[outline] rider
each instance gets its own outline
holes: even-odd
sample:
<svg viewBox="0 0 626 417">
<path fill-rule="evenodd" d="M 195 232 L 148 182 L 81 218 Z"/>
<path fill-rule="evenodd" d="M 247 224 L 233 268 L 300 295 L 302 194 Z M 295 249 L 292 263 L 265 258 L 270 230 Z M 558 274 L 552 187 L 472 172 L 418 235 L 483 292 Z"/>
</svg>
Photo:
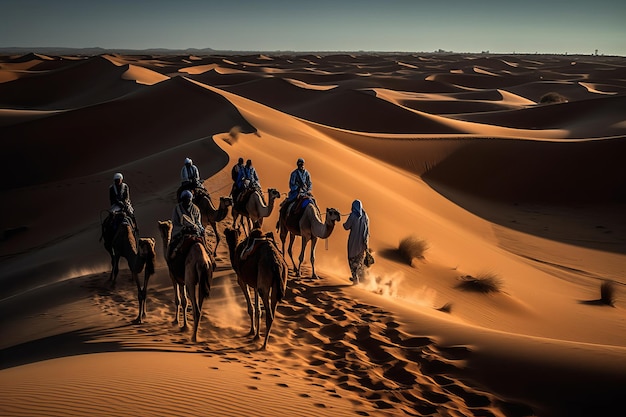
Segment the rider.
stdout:
<svg viewBox="0 0 626 417">
<path fill-rule="evenodd" d="M 244 165 L 244 160 L 241 156 L 240 158 L 239 156 L 238 163 L 232 167 L 231 172 L 231 179 L 232 177 L 233 185 L 231 191 L 231 197 L 232 197 L 235 202 L 237 198 L 239 193 L 239 189 L 237 183 L 239 172 L 243 169 Z"/>
<path fill-rule="evenodd" d="M 311 178 L 309 172 L 304 167 L 305 162 L 303 158 L 298 158 L 297 163 L 297 167 L 291 172 L 289 182 L 289 193 L 286 199 L 281 204 L 281 214 L 285 215 L 288 208 L 299 196 L 306 196 L 313 199 L 311 194 L 312 186 Z"/>
<path fill-rule="evenodd" d="M 181 194 L 179 203 L 175 206 L 172 215 L 172 238 L 169 246 L 168 257 L 170 260 L 174 260 L 178 248 L 183 241 L 184 235 L 195 235 L 201 237 L 204 242 L 205 230 L 201 221 L 201 213 L 198 207 L 192 201 L 192 193 L 188 190 L 184 190 Z"/>
<path fill-rule="evenodd" d="M 289 183 L 289 187 L 290 191 L 286 200 L 288 202 L 295 200 L 298 196 L 303 195 L 310 195 L 312 188 L 312 184 L 309 172 L 304 168 L 305 161 L 302 157 L 297 160 L 297 168 L 293 170 L 290 176 Z"/>
<path fill-rule="evenodd" d="M 181 170 L 181 184 L 182 190 L 192 190 L 199 187 L 202 188 L 202 183 L 199 175 L 199 171 L 196 165 L 194 165 L 192 159 L 186 158 L 184 162 L 184 165 Z"/>
<path fill-rule="evenodd" d="M 134 210 L 131 203 L 130 198 L 129 186 L 123 182 L 123 174 L 118 172 L 113 175 L 113 184 L 110 185 L 109 190 L 109 195 L 111 206 L 110 211 L 111 213 L 122 212 L 128 216 L 132 221 L 133 228 L 138 232 L 136 220 L 134 214 Z"/>
<path fill-rule="evenodd" d="M 259 189 L 260 187 L 259 178 L 255 169 L 252 165 L 252 160 L 248 159 L 245 166 L 240 169 L 238 174 L 237 183 L 240 191 L 246 188 L 251 188 Z"/>
</svg>

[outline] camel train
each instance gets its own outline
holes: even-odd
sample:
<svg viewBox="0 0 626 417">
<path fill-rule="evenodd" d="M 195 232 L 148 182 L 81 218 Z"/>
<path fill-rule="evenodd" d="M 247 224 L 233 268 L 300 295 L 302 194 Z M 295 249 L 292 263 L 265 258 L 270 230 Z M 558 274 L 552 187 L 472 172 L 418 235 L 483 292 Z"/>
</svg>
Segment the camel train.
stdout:
<svg viewBox="0 0 626 417">
<path fill-rule="evenodd" d="M 243 204 L 234 204 L 232 196 L 222 196 L 216 208 L 205 188 L 197 188 L 193 191 L 195 204 L 200 211 L 203 225 L 211 225 L 216 241 L 212 248 L 205 245 L 205 240 L 197 237 L 185 244 L 184 254 L 175 261 L 168 259 L 168 249 L 172 236 L 173 225 L 171 220 L 157 222 L 174 294 L 174 316 L 172 322 L 183 330 L 188 330 L 187 307 L 190 300 L 193 317 L 192 343 L 197 343 L 203 304 L 210 295 L 213 273 L 216 267 L 215 257 L 220 239 L 216 224 L 226 219 L 230 206 L 233 220 L 232 225 L 224 230 L 232 267 L 236 274 L 238 284 L 244 295 L 250 320 L 249 335 L 260 341 L 260 299 L 264 305 L 266 330 L 262 350 L 267 348 L 277 306 L 285 295 L 289 268 L 285 259 L 285 246 L 287 235 L 289 235 L 288 252 L 296 277 L 300 276 L 307 245 L 311 241 L 310 258 L 313 278 L 317 278 L 315 267 L 315 250 L 318 238 L 325 239 L 330 236 L 341 216 L 335 208 L 327 208 L 323 215 L 312 197 L 300 197 L 293 204 L 293 210 L 281 210 L 276 226 L 282 245 L 280 250 L 272 232 L 262 235 L 263 219 L 270 216 L 281 193 L 273 188 L 267 189 L 269 202 L 265 203 L 261 190 L 252 191 Z M 105 236 L 105 226 L 103 222 L 103 235 L 106 249 L 111 256 L 112 270 L 110 280 L 113 285 L 119 271 L 118 264 L 120 256 L 126 258 L 138 291 L 139 311 L 134 323 L 142 323 L 145 316 L 145 308 L 149 276 L 154 275 L 155 238 L 139 238 L 129 222 L 121 221 L 113 234 L 109 227 Z M 301 237 L 302 243 L 297 265 L 293 257 L 292 246 L 297 236 Z M 143 286 L 139 280 L 138 274 L 145 270 Z M 250 290 L 254 292 L 254 306 L 251 300 Z"/>
<path fill-rule="evenodd" d="M 155 273 L 155 242 L 153 238 L 139 238 L 131 224 L 131 220 L 122 212 L 120 211 L 110 215 L 102 224 L 102 238 L 105 248 L 110 255 L 112 268 L 109 281 L 114 288 L 119 270 L 119 258 L 126 258 L 131 276 L 137 287 L 137 294 L 139 305 L 137 318 L 132 322 L 141 324 L 146 315 L 146 303 L 148 283 L 151 275 Z M 139 274 L 144 271 L 143 284 L 139 278 Z"/>
</svg>

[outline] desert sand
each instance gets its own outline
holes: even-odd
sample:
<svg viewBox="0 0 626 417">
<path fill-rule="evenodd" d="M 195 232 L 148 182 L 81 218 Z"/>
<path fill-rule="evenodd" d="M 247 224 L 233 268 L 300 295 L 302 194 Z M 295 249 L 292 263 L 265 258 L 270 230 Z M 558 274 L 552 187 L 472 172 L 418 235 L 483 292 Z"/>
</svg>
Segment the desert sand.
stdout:
<svg viewBox="0 0 626 417">
<path fill-rule="evenodd" d="M 626 58 L 595 56 L 409 54 L 205 56 L 50 56 L 0 56 L 1 219 L 0 230 L 0 416 L 277 416 L 604 416 L 623 408 L 626 383 L 626 168 Z M 170 219 L 184 158 L 192 157 L 215 204 L 231 190 L 230 169 L 239 157 L 253 160 L 264 190 L 276 187 L 284 198 L 298 157 L 305 158 L 319 209 L 335 208 L 343 215 L 328 239 L 319 240 L 314 256 L 318 279 L 312 279 L 308 248 L 300 278 L 291 271 L 266 350 L 248 336 L 249 320 L 224 239 L 218 246 L 211 294 L 204 306 L 197 343 L 172 324 L 175 302 L 156 221 Z M 110 258 L 99 238 L 108 206 L 108 188 L 115 172 L 122 172 L 130 189 L 141 236 L 156 238 L 156 271 L 148 283 L 146 322 L 133 325 L 138 310 L 137 291 L 125 260 L 115 286 L 110 286 Z M 363 283 L 351 286 L 346 247 L 348 233 L 342 227 L 354 199 L 360 199 L 370 218 L 370 245 L 376 260 Z M 498 285 L 488 294 L 461 288 L 467 279 L 492 277 Z M 403 257 L 397 248 L 408 237 L 422 241 L 427 249 L 419 257 Z M 276 232 L 277 208 L 263 222 L 263 232 Z M 233 223 L 230 213 L 218 226 L 219 235 Z M 601 299 L 601 285 L 612 282 L 610 298 Z M 560 100 L 545 102 L 547 93 L 555 93 Z M 295 258 L 300 253 L 299 238 L 294 245 Z"/>
</svg>

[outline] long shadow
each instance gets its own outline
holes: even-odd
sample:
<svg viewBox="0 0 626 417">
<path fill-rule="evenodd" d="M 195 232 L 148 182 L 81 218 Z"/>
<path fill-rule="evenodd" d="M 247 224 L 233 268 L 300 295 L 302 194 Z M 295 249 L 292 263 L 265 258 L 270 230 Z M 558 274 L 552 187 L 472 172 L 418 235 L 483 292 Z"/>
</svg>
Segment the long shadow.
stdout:
<svg viewBox="0 0 626 417">
<path fill-rule="evenodd" d="M 601 299 L 596 299 L 594 300 L 579 300 L 578 302 L 579 304 L 596 306 L 611 307 L 615 307 L 612 305 L 608 304 L 604 301 Z"/>
<path fill-rule="evenodd" d="M 124 352 L 180 352 L 180 350 L 166 346 L 151 348 L 143 346 L 138 347 L 115 341 L 103 341 L 106 337 L 115 334 L 115 330 L 136 326 L 130 323 L 106 329 L 84 329 L 72 331 L 35 340 L 16 345 L 0 350 L 0 370 L 6 369 L 52 359 L 88 354 L 99 353 Z M 202 354 L 224 354 L 230 352 L 239 352 L 248 353 L 254 351 L 245 346 L 239 348 L 207 349 L 202 350 Z"/>
<path fill-rule="evenodd" d="M 525 233 L 586 248 L 596 249 L 600 247 L 606 251 L 619 254 L 626 254 L 626 239 L 621 214 L 626 206 L 626 197 L 601 203 L 572 203 L 559 205 L 551 201 L 541 202 L 519 202 L 504 200 L 492 200 L 478 193 L 474 196 L 448 185 L 443 185 L 427 176 L 422 177 L 431 188 L 452 202 L 474 214 L 492 223 Z M 579 234 L 567 233 L 550 226 L 550 221 L 557 218 L 564 224 L 576 225 L 577 230 L 584 232 L 583 238 Z M 517 219 L 520 215 L 522 220 Z"/>
<path fill-rule="evenodd" d="M 129 349 L 123 346 L 118 342 L 94 342 L 99 336 L 103 336 L 106 332 L 100 330 L 84 329 L 64 333 L 43 338 L 27 342 L 0 350 L 0 370 L 46 360 L 85 354 L 111 352 L 118 352 L 126 350 L 137 350 L 135 349 Z M 122 327 L 126 327 L 131 325 L 123 325 Z"/>
<path fill-rule="evenodd" d="M 376 251 L 376 255 L 380 256 L 386 259 L 400 263 L 409 264 L 406 259 L 402 256 L 397 248 L 387 247 L 388 248 L 383 248 Z"/>
</svg>

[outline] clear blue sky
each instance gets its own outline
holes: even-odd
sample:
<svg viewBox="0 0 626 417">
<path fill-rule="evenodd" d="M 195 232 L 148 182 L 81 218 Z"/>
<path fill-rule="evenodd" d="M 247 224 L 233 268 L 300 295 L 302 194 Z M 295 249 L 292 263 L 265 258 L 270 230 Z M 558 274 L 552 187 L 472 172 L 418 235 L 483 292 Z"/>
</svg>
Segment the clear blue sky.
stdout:
<svg viewBox="0 0 626 417">
<path fill-rule="evenodd" d="M 526 53 L 595 53 L 626 56 L 626 0 L 522 0 L 515 2 L 504 0 L 310 0 L 203 0 L 66 0 L 0 0 L 0 47 L 95 47 L 127 49 L 164 48 L 205 48 L 237 50 L 352 51 L 394 51 L 427 52 L 441 49 L 459 52 Z"/>
</svg>

